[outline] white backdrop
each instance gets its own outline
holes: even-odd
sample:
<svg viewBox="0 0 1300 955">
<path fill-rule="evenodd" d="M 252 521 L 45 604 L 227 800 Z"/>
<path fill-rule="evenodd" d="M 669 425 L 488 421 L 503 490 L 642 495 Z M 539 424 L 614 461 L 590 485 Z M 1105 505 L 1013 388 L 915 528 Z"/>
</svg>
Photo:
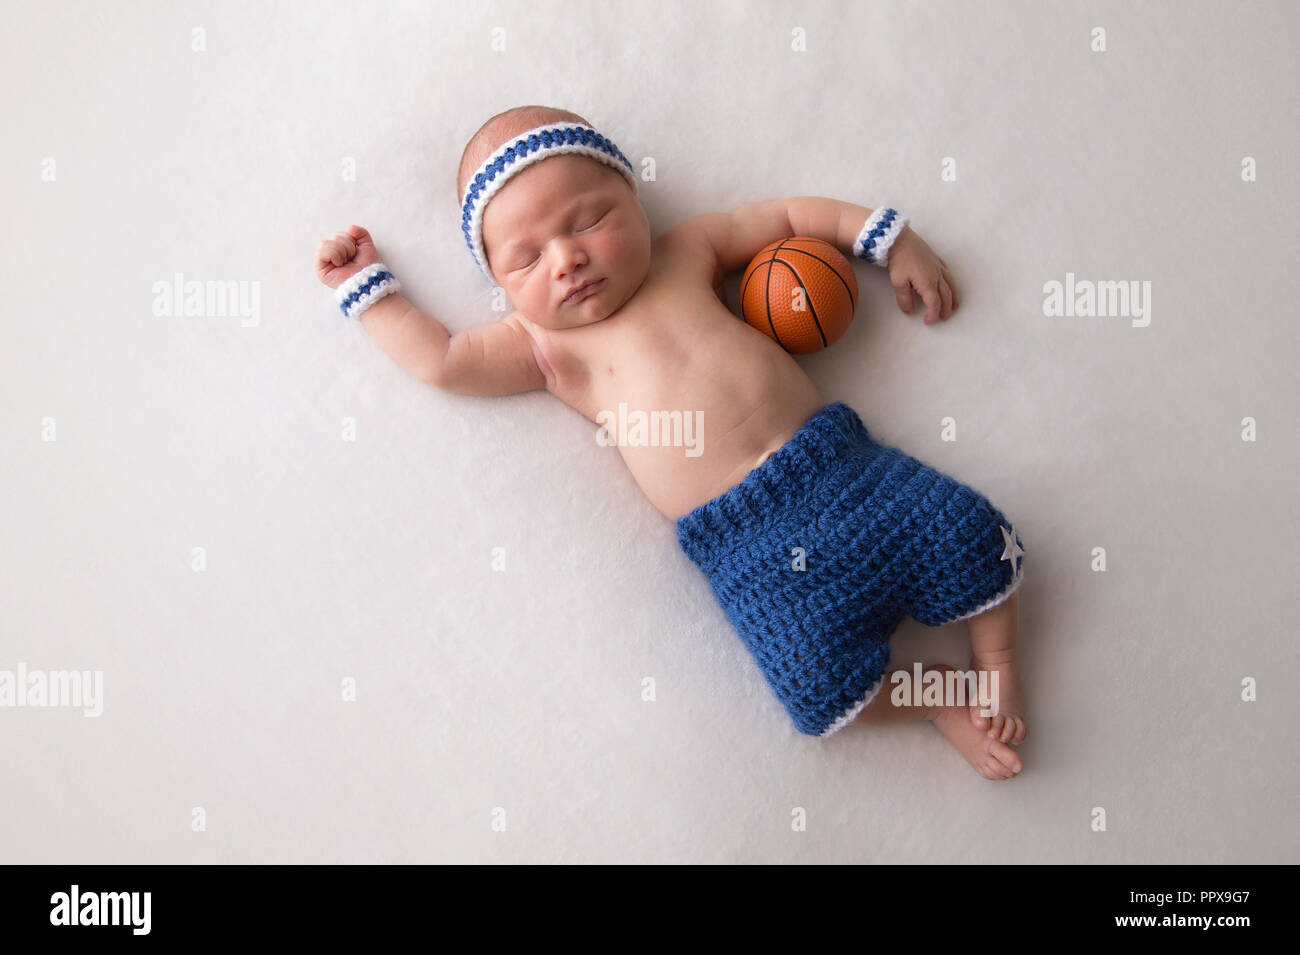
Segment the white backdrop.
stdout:
<svg viewBox="0 0 1300 955">
<path fill-rule="evenodd" d="M 0 35 L 6 148 L 0 154 L 4 340 L 0 363 L 0 671 L 99 671 L 102 714 L 29 705 L 0 706 L 0 861 L 49 863 L 534 861 L 1297 862 L 1295 637 L 1285 617 L 1297 603 L 1297 332 L 1295 6 L 1285 3 L 597 3 L 52 4 L 7 5 Z M 655 233 L 694 215 L 772 196 L 820 195 L 901 209 L 954 271 L 962 305 L 952 320 L 930 328 L 898 311 L 884 270 L 858 265 L 862 296 L 854 326 L 831 350 L 799 360 L 828 399 L 851 403 L 875 435 L 981 489 L 1014 520 L 1027 549 L 1020 636 L 1031 727 L 1018 780 L 984 781 L 931 726 L 851 727 L 826 742 L 797 734 L 673 534 L 590 424 L 546 392 L 488 400 L 438 393 L 405 376 L 313 277 L 312 252 L 323 233 L 362 223 L 414 301 L 456 330 L 499 317 L 461 239 L 454 181 L 462 145 L 490 114 L 528 102 L 575 109 L 658 174 L 640 190 Z M 1150 321 L 1044 315 L 1044 283 L 1077 280 L 1151 282 Z M 258 306 L 240 315 L 156 314 L 155 282 L 244 282 Z M 965 626 L 929 630 L 909 619 L 895 638 L 894 662 L 968 662 Z"/>
</svg>

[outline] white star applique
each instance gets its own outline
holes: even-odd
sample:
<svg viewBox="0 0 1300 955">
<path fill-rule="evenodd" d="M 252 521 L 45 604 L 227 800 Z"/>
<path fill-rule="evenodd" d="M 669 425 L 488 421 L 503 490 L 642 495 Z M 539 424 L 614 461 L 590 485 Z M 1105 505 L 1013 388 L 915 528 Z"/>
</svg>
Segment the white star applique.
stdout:
<svg viewBox="0 0 1300 955">
<path fill-rule="evenodd" d="M 1000 560 L 1010 560 L 1014 577 L 1018 573 L 1017 560 L 1024 552 L 1017 540 L 1017 536 L 1013 526 L 1009 532 L 1005 526 L 1000 526 L 1005 545 L 1004 553 L 1000 556 Z"/>
</svg>

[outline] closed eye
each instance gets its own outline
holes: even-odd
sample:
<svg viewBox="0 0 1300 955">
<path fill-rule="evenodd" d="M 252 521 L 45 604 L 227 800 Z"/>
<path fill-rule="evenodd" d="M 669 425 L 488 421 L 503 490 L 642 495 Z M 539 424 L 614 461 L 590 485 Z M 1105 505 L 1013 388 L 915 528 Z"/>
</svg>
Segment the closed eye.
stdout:
<svg viewBox="0 0 1300 955">
<path fill-rule="evenodd" d="M 607 210 L 599 216 L 589 225 L 583 226 L 576 230 L 582 232 L 589 231 L 601 222 L 609 214 L 609 210 Z M 532 259 L 522 263 L 511 271 L 520 271 L 531 266 L 540 260 L 540 253 L 534 255 Z"/>
</svg>

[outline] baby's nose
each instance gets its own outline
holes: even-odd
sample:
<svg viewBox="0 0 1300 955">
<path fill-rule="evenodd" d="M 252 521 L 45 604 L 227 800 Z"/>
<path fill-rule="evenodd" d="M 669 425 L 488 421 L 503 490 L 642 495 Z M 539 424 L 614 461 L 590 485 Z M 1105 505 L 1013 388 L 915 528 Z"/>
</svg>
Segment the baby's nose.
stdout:
<svg viewBox="0 0 1300 955">
<path fill-rule="evenodd" d="M 578 247 L 570 247 L 560 251 L 556 256 L 554 270 L 554 274 L 557 279 L 567 278 L 575 270 L 587 263 L 587 256 Z"/>
</svg>

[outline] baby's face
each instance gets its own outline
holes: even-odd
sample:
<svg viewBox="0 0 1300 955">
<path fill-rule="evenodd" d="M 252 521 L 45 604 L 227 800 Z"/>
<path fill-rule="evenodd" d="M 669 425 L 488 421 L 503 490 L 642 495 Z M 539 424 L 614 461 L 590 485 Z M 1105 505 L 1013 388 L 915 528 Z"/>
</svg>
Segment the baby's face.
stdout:
<svg viewBox="0 0 1300 955">
<path fill-rule="evenodd" d="M 549 157 L 517 173 L 490 201 L 484 213 L 482 229 L 489 269 L 517 310 L 542 327 L 560 329 L 592 324 L 614 313 L 639 289 L 649 270 L 651 242 L 649 224 L 641 204 L 622 175 L 592 159 L 573 155 Z M 595 292 L 576 302 L 564 301 L 574 287 L 599 279 L 604 281 Z"/>
</svg>

